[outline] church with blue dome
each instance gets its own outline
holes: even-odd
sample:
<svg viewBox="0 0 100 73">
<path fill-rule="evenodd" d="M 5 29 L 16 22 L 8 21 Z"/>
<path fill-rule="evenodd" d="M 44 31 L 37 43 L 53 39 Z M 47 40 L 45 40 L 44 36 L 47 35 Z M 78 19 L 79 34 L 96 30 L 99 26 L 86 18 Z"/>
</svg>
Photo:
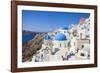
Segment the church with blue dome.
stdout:
<svg viewBox="0 0 100 73">
<path fill-rule="evenodd" d="M 60 41 L 62 41 L 67 40 L 66 36 L 64 34 L 60 33 L 56 35 L 55 36 L 55 40 Z"/>
<path fill-rule="evenodd" d="M 43 40 L 44 44 L 42 44 L 46 47 L 51 48 L 52 52 L 55 52 L 57 48 L 58 49 L 60 50 L 61 49 L 66 49 L 68 45 L 69 44 L 67 44 L 69 40 L 67 39 L 69 39 L 68 36 L 68 28 L 67 28 L 63 27 L 65 28 L 60 28 L 52 32 L 50 32 L 44 35 L 44 42 Z"/>
</svg>

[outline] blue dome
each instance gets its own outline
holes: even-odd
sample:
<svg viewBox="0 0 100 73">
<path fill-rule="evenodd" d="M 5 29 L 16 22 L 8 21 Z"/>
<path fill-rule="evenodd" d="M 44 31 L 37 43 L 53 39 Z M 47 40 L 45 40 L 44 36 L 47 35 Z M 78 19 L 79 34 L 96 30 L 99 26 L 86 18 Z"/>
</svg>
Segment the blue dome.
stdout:
<svg viewBox="0 0 100 73">
<path fill-rule="evenodd" d="M 44 39 L 46 40 L 50 40 L 52 38 L 48 35 L 45 35 Z"/>
<path fill-rule="evenodd" d="M 69 28 L 65 27 L 61 29 L 68 30 L 68 29 Z"/>
<path fill-rule="evenodd" d="M 55 36 L 55 40 L 61 41 L 66 40 L 67 40 L 65 35 L 61 33 L 60 33 Z"/>
</svg>

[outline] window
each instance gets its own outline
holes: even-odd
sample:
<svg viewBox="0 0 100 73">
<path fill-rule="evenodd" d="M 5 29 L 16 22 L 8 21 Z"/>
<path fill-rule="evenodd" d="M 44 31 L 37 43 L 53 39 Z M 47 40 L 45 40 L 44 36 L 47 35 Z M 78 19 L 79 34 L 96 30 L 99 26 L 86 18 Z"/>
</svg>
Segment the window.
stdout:
<svg viewBox="0 0 100 73">
<path fill-rule="evenodd" d="M 60 42 L 60 46 L 61 48 L 61 44 Z"/>
</svg>

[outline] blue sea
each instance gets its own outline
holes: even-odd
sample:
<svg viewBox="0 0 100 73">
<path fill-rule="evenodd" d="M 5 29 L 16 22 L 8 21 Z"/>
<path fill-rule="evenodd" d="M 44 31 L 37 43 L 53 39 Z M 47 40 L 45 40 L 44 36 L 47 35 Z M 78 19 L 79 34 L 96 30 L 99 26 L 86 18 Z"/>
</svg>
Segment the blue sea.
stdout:
<svg viewBox="0 0 100 73">
<path fill-rule="evenodd" d="M 29 41 L 33 39 L 35 35 L 29 34 L 26 34 L 22 35 L 22 44 L 25 44 Z"/>
</svg>

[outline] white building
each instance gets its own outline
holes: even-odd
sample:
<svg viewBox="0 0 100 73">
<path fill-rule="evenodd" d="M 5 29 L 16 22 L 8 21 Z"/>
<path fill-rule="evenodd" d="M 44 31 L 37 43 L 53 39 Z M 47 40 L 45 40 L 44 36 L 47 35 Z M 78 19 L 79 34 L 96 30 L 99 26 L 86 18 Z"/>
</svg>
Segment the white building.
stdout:
<svg viewBox="0 0 100 73">
<path fill-rule="evenodd" d="M 90 37 L 90 19 L 89 18 L 87 19 L 82 19 L 80 20 L 80 24 L 78 24 L 77 29 L 78 35 L 77 35 L 79 39 L 89 39 Z"/>
</svg>

